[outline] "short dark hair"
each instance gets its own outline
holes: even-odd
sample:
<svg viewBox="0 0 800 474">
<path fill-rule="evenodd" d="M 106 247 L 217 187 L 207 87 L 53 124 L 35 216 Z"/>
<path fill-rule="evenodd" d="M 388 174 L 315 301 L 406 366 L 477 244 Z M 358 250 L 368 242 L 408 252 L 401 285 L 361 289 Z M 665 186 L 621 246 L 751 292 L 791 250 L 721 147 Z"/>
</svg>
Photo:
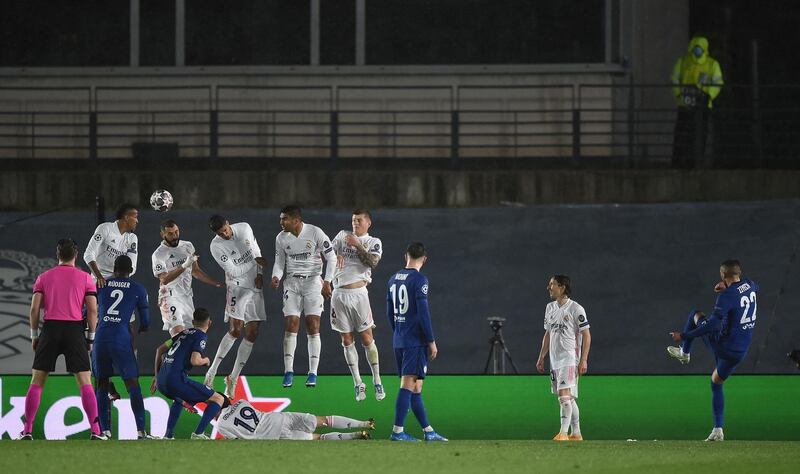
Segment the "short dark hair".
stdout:
<svg viewBox="0 0 800 474">
<path fill-rule="evenodd" d="M 61 261 L 65 262 L 70 261 L 77 255 L 77 244 L 73 239 L 69 238 L 61 238 L 57 243 L 57 258 Z"/>
<path fill-rule="evenodd" d="M 301 208 L 297 205 L 291 204 L 293 205 L 288 205 L 282 208 L 280 212 L 290 217 L 302 218 L 302 213 Z"/>
<path fill-rule="evenodd" d="M 209 226 L 212 231 L 216 233 L 218 231 L 224 226 L 228 219 L 220 215 L 212 215 L 209 219 Z"/>
<path fill-rule="evenodd" d="M 728 259 L 719 264 L 722 269 L 725 277 L 730 277 L 737 276 L 742 274 L 741 264 L 738 259 Z"/>
<path fill-rule="evenodd" d="M 557 274 L 550 277 L 560 286 L 564 286 L 564 292 L 566 296 L 571 296 L 571 279 L 567 275 Z"/>
<path fill-rule="evenodd" d="M 419 242 L 413 242 L 407 246 L 406 253 L 410 258 L 414 259 L 418 259 L 426 255 L 426 249 L 423 243 Z"/>
<path fill-rule="evenodd" d="M 139 210 L 136 206 L 130 203 L 126 202 L 119 205 L 116 209 L 115 213 L 115 217 L 118 221 L 126 216 L 129 212 Z"/>
<path fill-rule="evenodd" d="M 132 260 L 126 255 L 120 255 L 115 259 L 114 263 L 113 272 L 116 274 L 121 274 L 130 275 L 133 271 L 133 267 Z"/>
<path fill-rule="evenodd" d="M 354 215 L 366 215 L 369 220 L 371 221 L 372 219 L 371 214 L 369 210 L 365 208 L 357 208 L 351 213 Z"/>
<path fill-rule="evenodd" d="M 163 231 L 167 228 L 173 227 L 177 225 L 176 221 L 172 219 L 166 219 L 161 222 L 160 226 L 160 230 Z"/>
<path fill-rule="evenodd" d="M 196 308 L 193 314 L 193 321 L 197 323 L 204 323 L 210 320 L 210 314 L 207 309 L 203 308 Z"/>
</svg>

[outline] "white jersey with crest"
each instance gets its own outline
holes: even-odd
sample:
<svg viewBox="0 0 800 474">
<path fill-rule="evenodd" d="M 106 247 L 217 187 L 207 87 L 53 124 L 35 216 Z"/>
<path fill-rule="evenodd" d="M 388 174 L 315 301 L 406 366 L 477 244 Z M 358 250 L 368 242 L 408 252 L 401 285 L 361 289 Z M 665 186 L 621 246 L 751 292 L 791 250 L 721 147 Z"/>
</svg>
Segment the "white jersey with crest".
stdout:
<svg viewBox="0 0 800 474">
<path fill-rule="evenodd" d="M 121 233 L 115 221 L 99 224 L 86 247 L 83 260 L 88 264 L 92 261 L 96 263 L 104 280 L 113 277 L 114 260 L 121 255 L 126 255 L 132 260 L 133 270 L 130 275 L 131 277 L 136 272 L 138 252 L 138 237 L 131 232 Z M 94 279 L 94 273 L 90 272 Z"/>
<path fill-rule="evenodd" d="M 544 320 L 544 329 L 550 333 L 549 350 L 550 366 L 551 370 L 572 366 L 576 366 L 580 356 L 582 337 L 580 332 L 589 329 L 589 323 L 584 308 L 575 301 L 568 298 L 560 307 L 557 301 L 553 301 L 546 305 Z"/>
<path fill-rule="evenodd" d="M 284 274 L 284 267 L 287 276 L 299 275 L 306 276 L 320 275 L 322 271 L 322 259 L 325 258 L 326 266 L 324 280 L 329 282 L 333 280 L 336 263 L 336 256 L 329 238 L 319 227 L 303 222 L 301 231 L 296 238 L 291 232 L 279 232 L 275 241 L 276 257 L 273 269 L 272 276 L 281 279 Z"/>
<path fill-rule="evenodd" d="M 153 274 L 157 279 L 159 274 L 170 272 L 179 267 L 191 256 L 195 254 L 195 249 L 192 243 L 181 239 L 176 247 L 170 247 L 163 240 L 152 255 L 152 268 Z M 192 296 L 192 266 L 182 272 L 178 277 L 168 284 L 160 284 L 159 290 L 159 294 L 162 295 L 168 294 L 178 296 Z"/>
<path fill-rule="evenodd" d="M 280 438 L 283 422 L 283 418 L 281 412 L 262 412 L 256 409 L 245 400 L 240 399 L 225 409 L 219 416 L 216 426 L 219 433 L 226 439 L 245 439 L 276 440 Z"/>
<path fill-rule="evenodd" d="M 249 224 L 243 222 L 230 225 L 233 234 L 230 240 L 226 240 L 219 236 L 215 236 L 210 245 L 211 254 L 225 273 L 227 287 L 239 287 L 251 289 L 255 289 L 255 279 L 258 272 L 258 266 L 254 259 L 262 256 L 258 243 Z"/>
<path fill-rule="evenodd" d="M 347 235 L 353 235 L 353 233 L 342 229 L 333 240 L 333 247 L 337 255 L 343 257 L 344 261 L 342 267 L 336 269 L 334 280 L 334 286 L 339 287 L 351 284 L 359 281 L 372 282 L 371 274 L 372 269 L 361 262 L 357 254 L 356 249 L 347 245 L 345 239 Z M 376 255 L 380 258 L 382 255 L 382 243 L 380 239 L 366 234 L 364 236 L 355 236 L 364 250 L 370 254 Z"/>
</svg>

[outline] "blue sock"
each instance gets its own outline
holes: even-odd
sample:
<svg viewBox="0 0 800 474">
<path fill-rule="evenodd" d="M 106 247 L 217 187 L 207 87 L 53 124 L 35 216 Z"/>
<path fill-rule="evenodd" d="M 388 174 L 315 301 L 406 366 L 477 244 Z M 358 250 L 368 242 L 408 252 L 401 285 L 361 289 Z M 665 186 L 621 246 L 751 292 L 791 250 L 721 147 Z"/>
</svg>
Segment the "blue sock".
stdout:
<svg viewBox="0 0 800 474">
<path fill-rule="evenodd" d="M 101 431 L 109 431 L 111 426 L 111 402 L 109 399 L 109 394 L 107 389 L 103 389 L 97 388 L 95 393 L 97 401 L 99 423 Z"/>
<path fill-rule="evenodd" d="M 427 417 L 425 408 L 422 400 L 421 393 L 413 393 L 410 400 L 411 408 L 414 414 L 420 425 L 423 429 L 430 426 Z"/>
<path fill-rule="evenodd" d="M 213 402 L 209 402 L 195 431 L 195 434 L 200 434 L 204 433 L 205 429 L 221 410 L 221 406 Z"/>
<path fill-rule="evenodd" d="M 138 432 L 139 431 L 145 431 L 145 411 L 142 393 L 140 386 L 137 385 L 128 389 L 132 411 L 133 411 Z"/>
<path fill-rule="evenodd" d="M 694 320 L 695 310 L 692 310 L 689 314 L 686 322 L 683 328 L 683 334 L 694 329 L 697 327 Z M 692 338 L 688 338 L 683 340 L 681 347 L 684 353 L 686 354 L 690 353 L 693 340 Z"/>
<path fill-rule="evenodd" d="M 170 438 L 174 438 L 174 430 L 183 409 L 182 400 L 176 398 L 171 406 L 168 419 L 166 428 L 165 437 Z"/>
<path fill-rule="evenodd" d="M 402 388 L 401 388 L 398 395 L 396 402 L 395 413 L 395 417 L 394 426 L 403 426 L 405 418 L 410 407 L 411 403 L 412 391 Z"/>
<path fill-rule="evenodd" d="M 712 406 L 714 421 L 714 427 L 722 428 L 724 421 L 724 400 L 723 385 L 711 382 L 712 400 Z"/>
</svg>

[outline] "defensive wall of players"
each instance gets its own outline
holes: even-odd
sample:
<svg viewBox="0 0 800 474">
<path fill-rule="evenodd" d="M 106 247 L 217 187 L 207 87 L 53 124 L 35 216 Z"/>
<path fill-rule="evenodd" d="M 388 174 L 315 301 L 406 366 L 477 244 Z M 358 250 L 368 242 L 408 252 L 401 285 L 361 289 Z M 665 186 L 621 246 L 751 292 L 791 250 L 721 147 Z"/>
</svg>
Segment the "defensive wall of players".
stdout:
<svg viewBox="0 0 800 474">
<path fill-rule="evenodd" d="M 141 171 L 136 169 L 92 171 L 26 171 L 4 170 L 0 175 L 0 209 L 18 211 L 45 211 L 55 209 L 92 209 L 97 195 L 103 196 L 108 204 L 126 201 L 146 203 L 152 189 L 167 188 L 180 199 L 180 208 L 253 208 L 274 207 L 287 202 L 300 202 L 306 207 L 345 208 L 357 205 L 375 208 L 398 207 L 480 207 L 504 205 L 637 203 L 800 199 L 800 170 L 707 170 L 685 171 L 661 170 L 531 170 L 524 169 L 486 170 L 408 169 L 400 162 L 397 168 L 327 171 L 324 165 L 315 170 L 283 169 L 279 170 L 228 171 L 224 169 L 203 171 L 170 169 L 158 171 Z"/>
</svg>

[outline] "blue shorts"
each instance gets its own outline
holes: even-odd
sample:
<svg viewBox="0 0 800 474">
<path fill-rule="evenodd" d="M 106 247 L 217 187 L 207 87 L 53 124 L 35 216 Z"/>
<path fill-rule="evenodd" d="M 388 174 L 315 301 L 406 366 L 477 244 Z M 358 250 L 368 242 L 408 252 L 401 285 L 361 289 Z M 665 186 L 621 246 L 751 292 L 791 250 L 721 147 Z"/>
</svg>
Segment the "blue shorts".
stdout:
<svg viewBox="0 0 800 474">
<path fill-rule="evenodd" d="M 92 352 L 92 370 L 93 374 L 96 379 L 106 379 L 116 374 L 121 376 L 123 380 L 129 380 L 139 376 L 138 363 L 133 348 L 129 345 L 123 345 L 112 343 L 106 343 L 100 342 L 93 345 Z"/>
<path fill-rule="evenodd" d="M 158 390 L 167 397 L 174 400 L 180 399 L 191 404 L 193 404 L 207 401 L 215 392 L 211 389 L 200 383 L 190 379 L 185 374 L 180 378 L 172 377 L 158 378 L 157 382 Z"/>
<path fill-rule="evenodd" d="M 423 346 L 418 347 L 402 348 L 395 348 L 395 355 L 399 376 L 414 375 L 421 379 L 425 378 L 427 370 L 427 347 Z"/>
<path fill-rule="evenodd" d="M 712 339 L 709 341 L 709 346 L 715 358 L 715 363 L 717 374 L 721 379 L 726 380 L 733 372 L 746 356 L 747 352 L 734 352 L 728 351 L 721 347 Z"/>
</svg>

